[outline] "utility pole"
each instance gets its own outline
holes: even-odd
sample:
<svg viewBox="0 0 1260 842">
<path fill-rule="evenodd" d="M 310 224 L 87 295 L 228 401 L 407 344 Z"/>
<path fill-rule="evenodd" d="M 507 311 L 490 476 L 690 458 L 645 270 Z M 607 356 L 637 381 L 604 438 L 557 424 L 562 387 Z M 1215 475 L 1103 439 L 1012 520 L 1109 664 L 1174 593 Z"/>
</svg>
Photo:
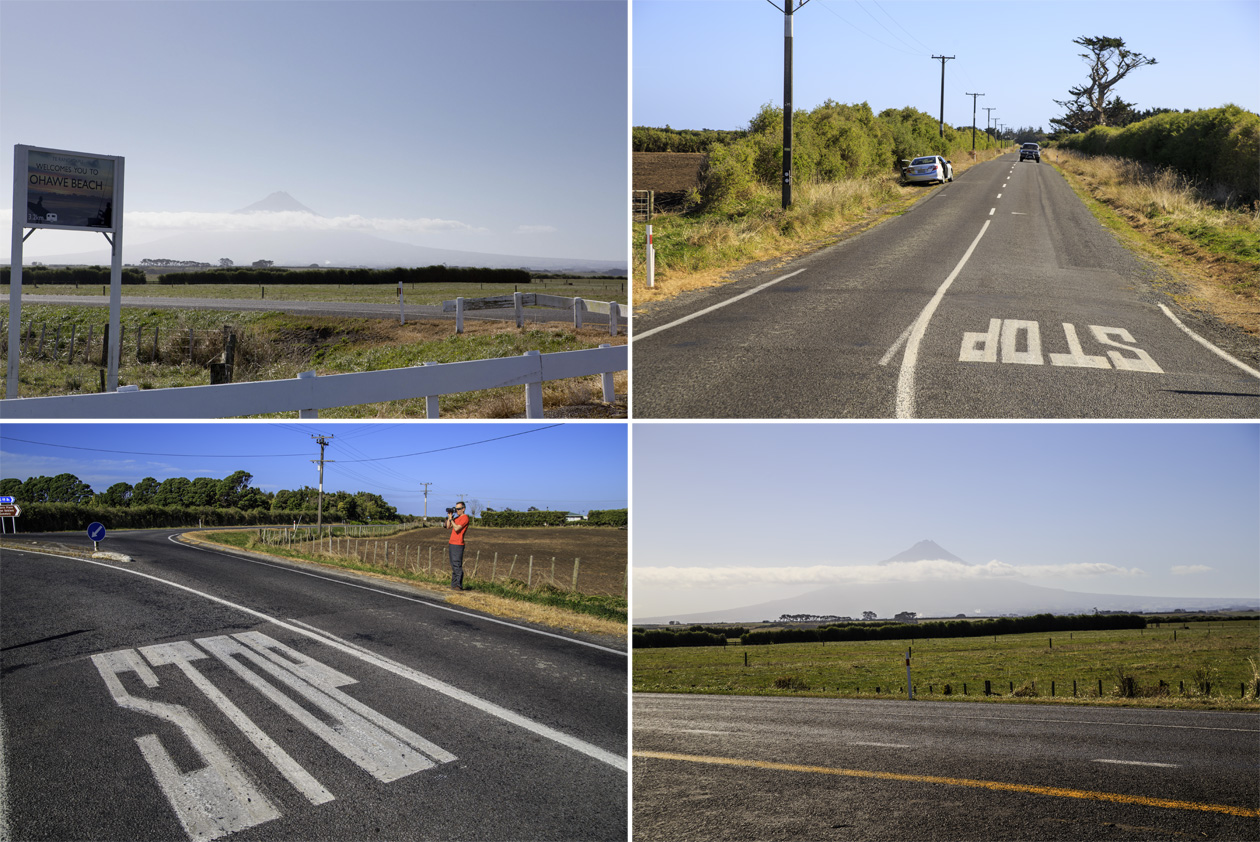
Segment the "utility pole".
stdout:
<svg viewBox="0 0 1260 842">
<path fill-rule="evenodd" d="M 940 60 L 942 65 L 941 76 L 940 122 L 940 137 L 943 137 L 943 119 L 944 97 L 945 75 L 945 62 L 957 58 L 954 56 L 937 56 L 935 55 L 931 58 Z"/>
<path fill-rule="evenodd" d="M 977 97 L 986 94 L 980 93 L 969 93 L 965 94 L 973 97 L 973 141 L 972 152 L 975 153 L 976 141 L 976 111 Z"/>
<path fill-rule="evenodd" d="M 987 113 L 986 116 L 986 134 L 988 134 L 990 126 L 991 116 L 991 112 L 997 109 L 994 107 L 986 107 L 985 109 Z"/>
<path fill-rule="evenodd" d="M 427 504 L 428 502 L 429 486 L 433 483 L 429 482 L 418 483 L 424 486 L 423 495 L 424 493 L 424 516 L 427 522 Z"/>
<path fill-rule="evenodd" d="M 319 469 L 319 482 L 317 508 L 317 527 L 316 540 L 318 541 L 322 531 L 322 506 L 323 488 L 324 466 L 325 462 L 324 453 L 326 447 L 333 436 L 313 435 L 312 438 L 320 445 L 320 456 L 319 460 L 310 460 L 318 463 Z"/>
<path fill-rule="evenodd" d="M 792 70 L 793 27 L 793 12 L 803 7 L 810 0 L 797 0 L 794 10 L 792 0 L 785 0 L 785 7 L 781 8 L 771 0 L 766 1 L 784 13 L 784 103 L 782 178 L 782 209 L 788 209 L 792 200 L 792 100 L 793 93 Z"/>
</svg>

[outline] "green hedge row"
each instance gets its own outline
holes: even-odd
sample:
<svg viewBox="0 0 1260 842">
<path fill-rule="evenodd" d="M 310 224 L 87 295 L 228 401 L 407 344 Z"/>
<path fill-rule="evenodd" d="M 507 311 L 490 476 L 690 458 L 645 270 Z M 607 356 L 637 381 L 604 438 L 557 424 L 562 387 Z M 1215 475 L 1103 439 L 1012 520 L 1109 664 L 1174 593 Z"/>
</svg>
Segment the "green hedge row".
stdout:
<svg viewBox="0 0 1260 842">
<path fill-rule="evenodd" d="M 561 511 L 483 511 L 479 519 L 479 525 L 486 527 L 513 528 L 547 526 L 565 526 L 567 512 Z"/>
<path fill-rule="evenodd" d="M 727 638 L 725 634 L 717 634 L 701 631 L 690 631 L 676 632 L 660 629 L 643 632 L 635 632 L 632 636 L 632 642 L 633 648 L 657 648 L 680 647 L 709 646 L 727 646 Z"/>
<path fill-rule="evenodd" d="M 22 270 L 22 286 L 38 284 L 75 285 L 109 285 L 111 281 L 111 267 L 98 266 L 86 267 L 68 267 L 24 266 Z M 131 268 L 124 268 L 121 273 L 121 284 L 146 284 L 146 277 L 142 270 Z M 11 277 L 11 266 L 0 267 L 0 284 L 9 284 Z"/>
<path fill-rule="evenodd" d="M 628 508 L 609 510 L 592 510 L 588 512 L 586 524 L 597 526 L 610 526 L 624 528 L 628 527 Z"/>
<path fill-rule="evenodd" d="M 21 503 L 21 514 L 17 519 L 17 527 L 22 532 L 50 532 L 85 531 L 92 522 L 100 522 L 109 529 L 126 528 L 174 528 L 204 526 L 245 526 L 271 524 L 276 522 L 278 516 L 267 510 L 244 511 L 233 508 L 205 507 L 168 507 L 147 505 L 123 507 L 106 507 L 88 504 L 64 503 Z"/>
<path fill-rule="evenodd" d="M 1131 614 L 1089 615 L 1061 615 L 1039 614 L 1028 617 L 1006 617 L 973 621 L 964 620 L 934 621 L 919 623 L 866 624 L 860 623 L 824 626 L 816 628 L 789 628 L 752 631 L 740 637 L 742 645 L 770 645 L 778 643 L 974 637 L 994 635 L 1086 630 L 1140 629 L 1146 626 L 1146 618 Z"/>
<path fill-rule="evenodd" d="M 436 266 L 380 270 L 364 269 L 291 269 L 239 267 L 213 269 L 201 272 L 164 273 L 158 277 L 158 283 L 170 285 L 197 284 L 244 284 L 267 285 L 291 284 L 356 285 L 368 284 L 429 283 L 460 284 L 466 283 L 529 284 L 530 273 L 522 269 L 488 269 L 448 267 Z"/>
<path fill-rule="evenodd" d="M 1082 134 L 1066 136 L 1059 141 L 1060 146 L 1093 155 L 1115 155 L 1158 166 L 1170 167 L 1195 180 L 1224 187 L 1238 200 L 1249 202 L 1260 197 L 1260 116 L 1234 105 L 1192 112 L 1167 112 L 1120 128 L 1096 127 Z"/>
</svg>

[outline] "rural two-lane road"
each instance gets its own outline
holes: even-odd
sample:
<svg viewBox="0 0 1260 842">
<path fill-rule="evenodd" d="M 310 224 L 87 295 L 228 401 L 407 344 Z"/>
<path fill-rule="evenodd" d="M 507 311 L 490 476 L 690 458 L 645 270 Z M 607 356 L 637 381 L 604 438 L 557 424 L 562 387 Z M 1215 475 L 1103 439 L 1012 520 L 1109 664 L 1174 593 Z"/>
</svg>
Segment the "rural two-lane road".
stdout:
<svg viewBox="0 0 1260 842">
<path fill-rule="evenodd" d="M 1049 166 L 1005 156 L 973 167 L 901 215 L 822 251 L 732 283 L 657 304 L 636 314 L 633 349 L 635 417 L 642 418 L 1207 418 L 1260 416 L 1260 345 L 1239 333 L 1170 308 L 1151 271 L 1095 219 L 1059 173 Z"/>
<path fill-rule="evenodd" d="M 636 694 L 633 701 L 633 818 L 635 840 L 808 840 L 1107 839 L 1260 839 L 1260 715 L 1246 714 L 1030 705 Z"/>
<path fill-rule="evenodd" d="M 101 547 L 132 556 L 132 563 L 40 554 L 6 546 L 0 558 L 5 597 L 0 622 L 0 748 L 5 769 L 0 839 L 49 840 L 305 839 L 582 839 L 625 840 L 627 831 L 626 653 L 603 642 L 507 623 L 386 583 L 175 543 L 169 530 L 110 534 Z"/>
</svg>

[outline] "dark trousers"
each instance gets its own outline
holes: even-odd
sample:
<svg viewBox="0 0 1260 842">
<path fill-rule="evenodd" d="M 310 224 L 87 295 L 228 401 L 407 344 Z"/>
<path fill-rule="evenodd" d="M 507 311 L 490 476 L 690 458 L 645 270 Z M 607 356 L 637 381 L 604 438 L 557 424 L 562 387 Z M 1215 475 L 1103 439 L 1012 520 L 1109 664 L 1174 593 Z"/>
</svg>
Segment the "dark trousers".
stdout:
<svg viewBox="0 0 1260 842">
<path fill-rule="evenodd" d="M 453 588 L 462 589 L 463 573 L 463 565 L 464 545 L 448 544 L 449 558 L 452 571 L 452 577 L 451 584 Z"/>
</svg>

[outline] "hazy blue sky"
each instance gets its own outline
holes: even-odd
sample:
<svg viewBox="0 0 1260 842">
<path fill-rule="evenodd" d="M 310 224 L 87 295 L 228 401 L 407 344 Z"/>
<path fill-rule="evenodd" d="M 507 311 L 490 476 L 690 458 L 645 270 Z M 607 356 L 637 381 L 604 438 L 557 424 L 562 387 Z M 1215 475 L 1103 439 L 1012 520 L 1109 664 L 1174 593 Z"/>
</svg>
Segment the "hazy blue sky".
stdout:
<svg viewBox="0 0 1260 842">
<path fill-rule="evenodd" d="M 344 225 L 419 245 L 521 255 L 621 259 L 626 258 L 627 120 L 627 6 L 619 0 L 462 0 L 458 2 L 253 0 L 249 2 L 38 2 L 3 0 L 0 11 L 0 146 L 9 151 L 17 143 L 126 157 L 125 211 L 145 214 L 127 222 L 126 241 L 134 243 L 219 221 L 187 214 L 232 212 L 282 190 L 325 217 L 346 219 Z M 96 234 L 40 231 L 26 244 L 26 258 L 95 248 Z M 1 166 L 0 195 L 11 196 L 11 166 Z M 2 220 L 7 230 L 12 214 L 6 200 Z"/>
<path fill-rule="evenodd" d="M 0 474 L 5 478 L 72 473 L 101 493 L 118 481 L 134 484 L 148 475 L 160 480 L 174 476 L 223 478 L 240 469 L 254 474 L 251 485 L 267 492 L 317 485 L 319 448 L 311 436 L 319 433 L 332 438 L 325 452 L 325 491 L 376 492 L 405 514 L 424 513 L 423 483 L 429 482 L 429 515 L 439 514 L 459 499 L 478 500 L 483 507 L 580 511 L 627 506 L 627 432 L 622 423 L 575 423 L 559 425 L 524 423 L 285 423 L 221 422 L 212 424 L 82 423 L 4 424 L 0 434 Z"/>
<path fill-rule="evenodd" d="M 696 424 L 636 423 L 633 430 L 633 518 L 634 614 L 647 617 L 753 604 L 846 581 L 875 581 L 876 577 L 950 575 L 948 570 L 868 568 L 928 538 L 968 563 L 1033 584 L 1091 593 L 1260 597 L 1260 424 L 936 424 Z M 651 568 L 678 568 L 663 580 Z"/>
<path fill-rule="evenodd" d="M 966 92 L 979 93 L 977 125 L 985 127 L 985 105 L 994 108 L 993 117 L 1009 127 L 1051 127 L 1049 120 L 1064 113 L 1052 100 L 1069 100 L 1068 89 L 1087 80 L 1087 67 L 1073 39 L 1083 36 L 1123 37 L 1129 49 L 1157 58 L 1159 64 L 1134 70 L 1113 92 L 1141 108 L 1210 109 L 1230 102 L 1260 112 L 1260 3 L 1253 0 L 1231 2 L 1127 0 L 983 2 L 901 2 L 897 0 L 813 0 L 794 14 L 794 96 L 796 109 L 811 109 L 829 98 L 842 103 L 868 102 L 874 111 L 912 106 L 935 116 L 940 110 L 941 63 L 931 55 L 957 56 L 946 64 L 945 121 L 952 125 L 972 125 L 972 99 Z M 633 124 L 660 127 L 734 129 L 745 127 L 762 104 L 783 105 L 783 14 L 764 0 L 635 0 L 633 10 Z"/>
</svg>

